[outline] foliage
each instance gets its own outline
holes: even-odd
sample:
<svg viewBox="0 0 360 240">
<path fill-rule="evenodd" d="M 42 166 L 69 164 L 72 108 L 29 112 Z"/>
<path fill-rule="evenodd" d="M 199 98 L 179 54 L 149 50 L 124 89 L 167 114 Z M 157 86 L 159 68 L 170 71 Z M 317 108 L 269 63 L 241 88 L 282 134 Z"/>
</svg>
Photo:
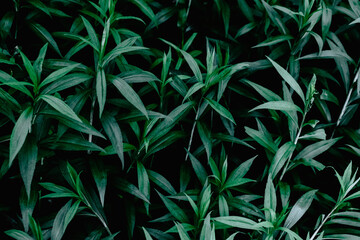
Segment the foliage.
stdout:
<svg viewBox="0 0 360 240">
<path fill-rule="evenodd" d="M 360 6 L 359 1 L 317 0 L 289 1 L 267 0 L 164 1 L 160 0 L 6 0 L 0 18 L 0 156 L 0 184 L 3 193 L 0 202 L 0 239 L 7 239 L 230 239 L 360 239 L 359 181 L 360 131 L 358 106 L 360 97 L 359 64 L 360 52 L 354 44 L 359 40 Z"/>
</svg>

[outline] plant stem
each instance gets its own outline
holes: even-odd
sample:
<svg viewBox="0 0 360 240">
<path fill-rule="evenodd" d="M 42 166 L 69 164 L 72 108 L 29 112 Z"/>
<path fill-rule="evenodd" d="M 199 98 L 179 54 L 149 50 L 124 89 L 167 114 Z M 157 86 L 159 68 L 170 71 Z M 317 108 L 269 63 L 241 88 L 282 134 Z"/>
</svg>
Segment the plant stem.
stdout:
<svg viewBox="0 0 360 240">
<path fill-rule="evenodd" d="M 300 137 L 302 131 L 306 116 L 307 112 L 305 112 L 302 119 L 299 130 L 294 141 L 294 145 L 297 145 L 297 143 Z M 287 170 L 290 163 L 291 157 L 292 159 L 293 152 L 292 152 L 289 157 L 287 161 L 283 171 L 281 175 L 280 180 L 281 181 L 285 174 Z"/>
</svg>

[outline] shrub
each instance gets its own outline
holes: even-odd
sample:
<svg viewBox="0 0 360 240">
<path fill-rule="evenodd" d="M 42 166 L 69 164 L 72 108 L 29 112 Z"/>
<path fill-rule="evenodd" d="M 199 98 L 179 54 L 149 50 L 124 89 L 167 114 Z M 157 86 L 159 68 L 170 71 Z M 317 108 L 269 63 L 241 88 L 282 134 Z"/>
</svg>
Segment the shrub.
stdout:
<svg viewBox="0 0 360 240">
<path fill-rule="evenodd" d="M 360 155 L 359 95 L 360 89 L 358 61 L 360 54 L 356 44 L 359 39 L 360 5 L 357 1 L 317 0 L 292 1 L 262 0 L 168 1 L 156 0 L 70 0 L 4 1 L 0 24 L 0 101 L 1 154 L 0 183 L 3 193 L 0 203 L 1 239 L 230 239 L 360 239 L 360 214 L 358 202 L 360 195 L 357 159 Z"/>
</svg>

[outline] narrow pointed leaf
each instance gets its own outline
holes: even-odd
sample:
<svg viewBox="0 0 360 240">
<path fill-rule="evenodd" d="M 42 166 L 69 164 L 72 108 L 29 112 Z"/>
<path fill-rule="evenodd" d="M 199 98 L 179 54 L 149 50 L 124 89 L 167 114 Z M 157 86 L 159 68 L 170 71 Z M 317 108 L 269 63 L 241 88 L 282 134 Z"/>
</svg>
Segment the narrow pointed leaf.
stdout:
<svg viewBox="0 0 360 240">
<path fill-rule="evenodd" d="M 337 142 L 340 138 L 333 138 L 335 139 L 324 140 L 310 145 L 303 149 L 294 159 L 295 160 L 303 158 L 304 159 L 311 159 L 321 154 L 327 150 Z"/>
<path fill-rule="evenodd" d="M 207 173 L 205 169 L 199 161 L 200 160 L 197 160 L 195 156 L 193 156 L 188 150 L 187 152 L 189 155 L 191 162 L 192 165 L 196 175 L 202 185 L 204 185 L 207 178 Z"/>
<path fill-rule="evenodd" d="M 273 159 L 269 169 L 269 176 L 270 174 L 273 180 L 284 165 L 290 156 L 291 156 L 294 151 L 296 146 L 290 141 L 280 147 L 277 151 Z"/>
<path fill-rule="evenodd" d="M 190 54 L 182 50 L 180 50 L 181 54 L 184 56 L 185 60 L 188 64 L 190 68 L 194 74 L 196 78 L 199 82 L 201 82 L 203 81 L 201 72 L 197 62 L 195 60 Z"/>
<path fill-rule="evenodd" d="M 96 93 L 99 106 L 99 117 L 101 118 L 105 105 L 106 99 L 107 89 L 106 78 L 104 69 L 99 69 L 101 70 L 97 71 L 96 78 Z"/>
<path fill-rule="evenodd" d="M 60 69 L 54 72 L 53 72 L 44 79 L 39 86 L 39 88 L 40 88 L 48 84 L 58 80 L 64 76 L 77 67 L 81 65 L 79 64 L 73 64 L 66 67 Z"/>
<path fill-rule="evenodd" d="M 28 96 L 32 98 L 32 95 L 30 91 L 24 86 L 26 84 L 23 84 L 7 73 L 0 70 L 0 82 L 22 92 Z"/>
<path fill-rule="evenodd" d="M 284 226 L 285 228 L 289 228 L 290 229 L 298 222 L 308 209 L 310 206 L 314 198 L 317 191 L 318 190 L 311 190 L 300 197 L 300 198 L 295 204 L 292 208 L 285 221 Z"/>
<path fill-rule="evenodd" d="M 68 225 L 75 215 L 78 209 L 80 202 L 79 200 L 72 205 L 71 206 L 72 200 L 70 200 L 63 206 L 57 214 L 55 218 L 53 223 L 53 227 L 51 231 L 51 239 L 54 240 L 61 240 L 63 236 Z"/>
<path fill-rule="evenodd" d="M 182 224 L 176 223 L 175 222 L 176 226 L 176 227 L 178 231 L 179 237 L 180 235 L 180 240 L 191 240 L 191 239 L 188 234 L 184 228 Z"/>
<path fill-rule="evenodd" d="M 235 121 L 231 113 L 224 107 L 219 103 L 211 99 L 206 99 L 206 100 L 213 109 L 222 116 L 226 118 L 236 125 Z"/>
<path fill-rule="evenodd" d="M 27 233 L 20 230 L 11 229 L 13 230 L 9 230 L 5 231 L 5 234 L 17 240 L 33 240 L 35 239 L 28 234 Z"/>
<path fill-rule="evenodd" d="M 257 156 L 254 157 L 246 161 L 239 165 L 236 169 L 232 171 L 225 183 L 223 187 L 224 188 L 228 188 L 240 185 L 241 184 L 245 183 L 243 177 L 249 170 L 254 160 Z M 245 179 L 248 180 L 250 179 Z"/>
<path fill-rule="evenodd" d="M 60 113 L 67 117 L 68 117 L 76 121 L 82 122 L 81 120 L 71 108 L 62 100 L 58 98 L 51 95 L 41 95 L 40 98 L 41 99 L 48 103 L 51 106 Z"/>
<path fill-rule="evenodd" d="M 14 127 L 10 138 L 9 162 L 9 166 L 11 166 L 14 159 L 19 152 L 22 147 L 29 132 L 30 132 L 33 115 L 33 110 L 31 106 L 30 106 L 24 110 L 21 114 Z"/>
<path fill-rule="evenodd" d="M 26 192 L 28 197 L 30 197 L 31 185 L 35 170 L 37 159 L 38 153 L 38 149 L 36 141 L 34 138 L 29 138 L 24 144 L 20 151 L 18 156 L 19 160 L 19 167 L 21 176 L 25 186 Z"/>
<path fill-rule="evenodd" d="M 176 191 L 168 180 L 160 174 L 154 171 L 148 169 L 147 172 L 150 180 L 160 187 L 161 188 L 168 193 L 172 195 L 176 195 L 177 193 Z"/>
<path fill-rule="evenodd" d="M 106 189 L 107 185 L 107 172 L 102 161 L 100 160 L 91 160 L 90 162 L 90 166 L 91 172 L 97 187 L 98 192 L 100 197 L 100 201 L 102 205 L 103 208 L 104 206 Z"/>
<path fill-rule="evenodd" d="M 166 207 L 169 211 L 176 219 L 182 223 L 188 223 L 189 221 L 188 217 L 187 216 L 183 210 L 176 204 L 165 196 L 163 195 L 159 192 L 157 192 L 162 200 Z"/>
<path fill-rule="evenodd" d="M 62 56 L 62 55 L 58 46 L 56 42 L 52 36 L 46 28 L 45 28 L 41 25 L 37 23 L 33 24 L 31 24 L 31 27 L 39 34 L 41 38 L 45 39 L 49 44 L 50 42 L 51 47 L 58 53 L 61 58 Z"/>
<path fill-rule="evenodd" d="M 25 54 L 20 51 L 20 54 L 21 56 L 25 67 L 32 82 L 33 82 L 34 86 L 38 86 L 39 82 L 39 80 L 35 70 L 33 66 L 30 61 Z"/>
<path fill-rule="evenodd" d="M 293 90 L 299 95 L 303 102 L 305 102 L 305 97 L 303 92 L 300 86 L 294 78 L 282 67 L 274 61 L 271 58 L 267 57 L 268 59 L 275 68 L 279 74 L 280 74 L 284 81 L 288 83 Z"/>
<path fill-rule="evenodd" d="M 130 194 L 148 203 L 150 203 L 149 199 L 146 198 L 146 197 L 136 186 L 129 182 L 124 179 L 117 179 L 115 182 L 115 187 L 116 187 L 121 190 Z"/>
<path fill-rule="evenodd" d="M 278 110 L 286 112 L 297 111 L 301 113 L 303 113 L 303 112 L 298 106 L 293 103 L 286 101 L 271 101 L 260 105 L 250 110 L 249 112 L 254 111 L 259 109 Z"/>
<path fill-rule="evenodd" d="M 122 79 L 118 77 L 112 77 L 114 78 L 110 78 L 110 80 L 119 91 L 125 98 L 127 100 L 136 108 L 141 112 L 142 112 L 145 117 L 148 118 L 147 110 L 146 109 L 138 94 L 134 91 L 132 87 Z"/>
<path fill-rule="evenodd" d="M 124 167 L 124 159 L 123 140 L 122 133 L 120 128 L 114 116 L 110 116 L 109 114 L 104 114 L 101 120 L 104 130 L 109 138 L 110 141 L 112 145 L 120 159 L 123 167 Z"/>
</svg>

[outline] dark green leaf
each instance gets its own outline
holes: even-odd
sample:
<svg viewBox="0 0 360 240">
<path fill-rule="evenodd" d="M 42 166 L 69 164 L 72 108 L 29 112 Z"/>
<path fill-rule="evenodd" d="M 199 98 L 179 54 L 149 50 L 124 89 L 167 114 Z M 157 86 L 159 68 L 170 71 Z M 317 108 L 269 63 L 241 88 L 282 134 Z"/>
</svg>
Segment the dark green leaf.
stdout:
<svg viewBox="0 0 360 240">
<path fill-rule="evenodd" d="M 122 164 L 122 167 L 124 167 L 124 158 L 123 143 L 123 139 L 121 130 L 117 122 L 116 121 L 115 117 L 112 116 L 108 114 L 104 114 L 101 120 L 104 130 L 109 138 L 110 141 L 112 145 L 120 159 Z"/>
<path fill-rule="evenodd" d="M 314 198 L 317 191 L 318 190 L 313 190 L 306 193 L 298 199 L 298 200 L 292 208 L 285 221 L 284 226 L 286 228 L 287 228 L 291 229 L 300 219 L 303 216 L 310 206 Z"/>
<path fill-rule="evenodd" d="M 33 110 L 31 106 L 29 106 L 22 112 L 15 125 L 15 126 L 12 131 L 10 139 L 9 162 L 9 166 L 11 166 L 14 159 L 19 152 L 23 145 L 27 136 L 31 129 L 31 127 L 33 116 Z"/>
<path fill-rule="evenodd" d="M 150 180 L 160 187 L 161 188 L 168 193 L 172 195 L 176 195 L 177 193 L 169 181 L 164 177 L 160 174 L 154 171 L 148 169 L 147 172 Z"/>
<path fill-rule="evenodd" d="M 27 141 L 26 140 L 20 151 L 18 156 L 19 160 L 19 167 L 21 176 L 24 183 L 27 195 L 30 199 L 30 195 L 32 180 L 34 175 L 37 159 L 38 153 L 38 149 L 36 141 L 36 139 L 29 137 Z"/>
<path fill-rule="evenodd" d="M 146 109 L 138 94 L 134 91 L 132 87 L 122 79 L 118 77 L 114 77 L 110 78 L 110 80 L 119 91 L 125 98 L 127 100 L 135 107 L 141 112 L 142 112 L 145 117 L 148 118 L 147 110 Z"/>
<path fill-rule="evenodd" d="M 235 121 L 231 113 L 224 107 L 219 103 L 211 99 L 206 99 L 206 100 L 213 109 L 222 116 L 226 118 L 236 125 Z"/>
<path fill-rule="evenodd" d="M 50 95 L 41 95 L 40 98 L 41 99 L 48 103 L 51 106 L 60 113 L 67 117 L 72 119 L 76 121 L 82 122 L 81 120 L 71 108 L 62 100 L 54 96 Z"/>
</svg>

